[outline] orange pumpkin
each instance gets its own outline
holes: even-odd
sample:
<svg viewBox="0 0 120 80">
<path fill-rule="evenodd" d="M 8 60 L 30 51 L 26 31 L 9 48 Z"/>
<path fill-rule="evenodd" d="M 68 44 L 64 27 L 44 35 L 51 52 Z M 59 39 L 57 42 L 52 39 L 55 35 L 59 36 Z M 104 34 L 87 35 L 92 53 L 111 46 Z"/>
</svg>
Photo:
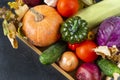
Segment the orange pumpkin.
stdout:
<svg viewBox="0 0 120 80">
<path fill-rule="evenodd" d="M 39 5 L 37 6 L 36 6 L 32 8 L 27 12 L 23 18 L 23 26 L 22 28 L 23 32 L 30 42 L 32 42 L 33 45 L 43 47 L 48 46 L 54 43 L 58 40 L 59 32 L 60 25 L 63 21 L 63 20 L 59 13 L 52 7 L 50 7 L 46 5 Z"/>
</svg>

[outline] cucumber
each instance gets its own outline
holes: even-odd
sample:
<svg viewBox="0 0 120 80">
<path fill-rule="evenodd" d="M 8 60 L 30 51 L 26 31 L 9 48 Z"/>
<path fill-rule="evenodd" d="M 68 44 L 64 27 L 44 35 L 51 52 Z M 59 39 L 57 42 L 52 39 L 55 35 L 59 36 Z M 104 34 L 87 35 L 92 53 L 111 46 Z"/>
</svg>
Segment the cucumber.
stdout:
<svg viewBox="0 0 120 80">
<path fill-rule="evenodd" d="M 112 77 L 113 77 L 113 73 L 119 73 L 120 75 L 120 68 L 118 68 L 116 64 L 109 60 L 105 59 L 101 59 L 103 58 L 99 59 L 98 58 L 97 63 L 99 67 L 105 75 Z"/>
<path fill-rule="evenodd" d="M 49 47 L 49 48 L 44 51 L 43 52 L 40 56 L 39 59 L 42 64 L 49 65 L 55 62 L 56 60 L 57 62 L 57 60 L 62 54 L 66 49 L 67 46 L 66 43 L 62 42 L 58 42 L 54 44 Z"/>
</svg>

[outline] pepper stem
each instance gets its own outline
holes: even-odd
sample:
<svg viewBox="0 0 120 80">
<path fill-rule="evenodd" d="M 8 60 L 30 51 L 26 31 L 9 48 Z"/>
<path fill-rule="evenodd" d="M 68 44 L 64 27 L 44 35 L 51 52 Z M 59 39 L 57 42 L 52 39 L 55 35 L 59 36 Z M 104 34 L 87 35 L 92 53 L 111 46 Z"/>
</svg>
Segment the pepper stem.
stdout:
<svg viewBox="0 0 120 80">
<path fill-rule="evenodd" d="M 43 20 L 44 16 L 36 11 L 34 10 L 36 9 L 32 8 L 29 10 L 34 14 L 35 18 L 36 23 L 37 22 Z"/>
<path fill-rule="evenodd" d="M 78 27 L 77 26 L 77 22 L 79 21 L 75 20 L 74 21 L 74 25 L 72 27 L 72 31 L 75 32 L 76 32 L 76 31 Z"/>
</svg>

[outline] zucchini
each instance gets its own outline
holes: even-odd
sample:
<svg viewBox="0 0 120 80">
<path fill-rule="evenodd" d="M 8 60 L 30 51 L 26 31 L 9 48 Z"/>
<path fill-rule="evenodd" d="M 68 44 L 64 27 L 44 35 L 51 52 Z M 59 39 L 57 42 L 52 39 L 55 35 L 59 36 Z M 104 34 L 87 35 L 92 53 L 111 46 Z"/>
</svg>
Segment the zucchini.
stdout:
<svg viewBox="0 0 120 80">
<path fill-rule="evenodd" d="M 120 68 L 117 67 L 117 65 L 109 60 L 100 58 L 100 59 L 97 60 L 97 63 L 99 67 L 105 75 L 112 77 L 113 77 L 113 73 L 117 73 L 120 74 Z"/>
<path fill-rule="evenodd" d="M 95 1 L 93 0 L 82 0 L 86 5 L 90 5 L 94 4 Z"/>
<path fill-rule="evenodd" d="M 54 44 L 49 47 L 49 48 L 44 51 L 43 52 L 40 56 L 39 59 L 42 64 L 49 65 L 55 62 L 56 60 L 57 62 L 57 60 L 62 54 L 66 49 L 67 46 L 66 43 L 62 42 L 58 42 Z"/>
<path fill-rule="evenodd" d="M 94 28 L 99 24 L 105 19 L 112 16 L 120 16 L 120 3 L 119 5 L 120 1 L 120 0 L 102 0 L 104 1 L 100 1 L 100 2 L 95 4 L 83 9 L 83 10 L 78 11 L 74 16 L 80 16 L 80 17 L 88 22 L 88 27 L 90 30 Z"/>
</svg>

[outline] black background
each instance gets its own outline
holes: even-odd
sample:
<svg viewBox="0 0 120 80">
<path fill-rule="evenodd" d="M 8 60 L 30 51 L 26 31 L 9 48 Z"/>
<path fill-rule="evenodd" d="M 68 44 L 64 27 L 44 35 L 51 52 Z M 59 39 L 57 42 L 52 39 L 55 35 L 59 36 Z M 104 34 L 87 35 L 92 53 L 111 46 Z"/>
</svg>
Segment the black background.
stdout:
<svg viewBox="0 0 120 80">
<path fill-rule="evenodd" d="M 39 55 L 38 55 L 30 48 L 26 45 L 20 40 L 18 38 L 19 44 L 19 48 L 17 49 L 13 49 L 8 39 L 8 38 L 3 35 L 2 22 L 2 20 L 0 20 L 0 80 L 67 80 L 64 76 L 51 66 L 47 66 L 43 65 L 39 62 Z M 0 7 L 1 7 L 6 5 L 8 1 L 13 1 L 11 0 L 0 0 Z"/>
</svg>

